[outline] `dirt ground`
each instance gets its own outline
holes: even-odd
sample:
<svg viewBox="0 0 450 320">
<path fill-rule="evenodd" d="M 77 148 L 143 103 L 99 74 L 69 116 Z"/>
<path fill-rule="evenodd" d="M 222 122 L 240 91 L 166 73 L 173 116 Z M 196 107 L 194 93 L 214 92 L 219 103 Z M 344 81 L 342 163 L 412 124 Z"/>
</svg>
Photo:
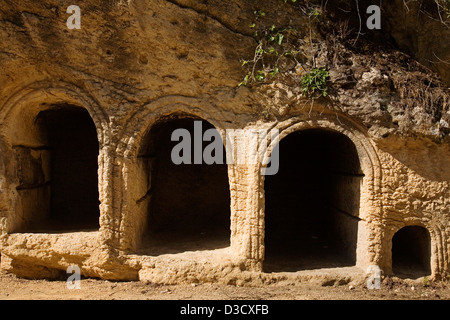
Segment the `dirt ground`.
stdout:
<svg viewBox="0 0 450 320">
<path fill-rule="evenodd" d="M 15 275 L 0 273 L 0 300 L 450 300 L 450 285 L 449 281 L 433 282 L 424 279 L 412 280 L 403 280 L 396 278 L 386 278 L 382 281 L 381 289 L 368 290 L 364 283 L 327 286 L 305 282 L 292 285 L 282 285 L 278 284 L 250 287 L 246 286 L 222 285 L 211 283 L 192 285 L 164 285 L 146 284 L 142 282 L 116 282 L 94 279 L 81 279 L 81 289 L 68 289 L 65 281 L 30 280 L 18 278 Z"/>
</svg>

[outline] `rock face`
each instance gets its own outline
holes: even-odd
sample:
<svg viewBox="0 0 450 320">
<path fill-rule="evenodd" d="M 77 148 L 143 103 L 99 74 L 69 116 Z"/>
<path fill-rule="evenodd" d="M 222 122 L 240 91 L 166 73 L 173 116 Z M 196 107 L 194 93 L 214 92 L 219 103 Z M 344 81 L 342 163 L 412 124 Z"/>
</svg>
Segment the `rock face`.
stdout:
<svg viewBox="0 0 450 320">
<path fill-rule="evenodd" d="M 362 276 L 369 266 L 379 266 L 387 275 L 444 277 L 448 272 L 450 231 L 449 106 L 448 76 L 449 34 L 445 24 L 420 17 L 433 37 L 420 33 L 418 24 L 399 0 L 383 7 L 383 30 L 355 37 L 352 27 L 359 15 L 352 14 L 347 25 L 335 7 L 319 8 L 314 1 L 294 5 L 280 1 L 117 0 L 113 1 L 82 1 L 80 30 L 67 28 L 67 4 L 57 0 L 35 1 L 3 1 L 0 8 L 0 239 L 1 268 L 24 277 L 60 278 L 71 264 L 80 266 L 83 275 L 115 280 L 138 280 L 162 283 L 215 281 L 233 283 L 311 280 L 318 274 L 316 269 L 327 268 L 319 277 L 335 276 L 347 282 L 350 276 Z M 194 121 L 202 121 L 203 129 L 214 128 L 225 138 L 228 130 L 278 130 L 280 140 L 280 176 L 263 176 L 261 162 L 239 161 L 217 164 L 174 165 L 171 161 L 172 131 L 183 127 L 195 139 Z M 252 26 L 255 22 L 269 26 L 290 26 L 297 31 L 299 53 L 295 63 L 286 67 L 278 76 L 249 86 L 238 86 L 245 74 L 241 60 L 253 58 L 257 44 Z M 329 95 L 311 101 L 301 88 L 301 78 L 313 67 L 328 70 Z M 242 153 L 245 160 L 264 150 L 264 145 L 245 136 Z M 406 23 L 398 27 L 388 12 L 391 7 L 405 15 Z M 377 42 L 380 33 L 391 45 L 381 48 Z M 351 2 L 341 1 L 346 11 L 355 12 Z M 430 47 L 427 41 L 437 36 L 443 40 Z M 224 139 L 226 156 L 230 156 L 230 144 Z"/>
</svg>

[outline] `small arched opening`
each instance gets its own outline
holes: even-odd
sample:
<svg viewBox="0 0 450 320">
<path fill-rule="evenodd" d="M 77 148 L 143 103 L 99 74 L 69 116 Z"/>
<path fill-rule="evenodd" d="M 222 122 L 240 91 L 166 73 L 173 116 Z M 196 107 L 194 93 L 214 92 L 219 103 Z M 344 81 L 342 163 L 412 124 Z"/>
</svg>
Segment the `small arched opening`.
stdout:
<svg viewBox="0 0 450 320">
<path fill-rule="evenodd" d="M 396 276 L 410 278 L 416 278 L 431 275 L 431 270 L 430 264 L 431 256 L 431 241 L 429 232 L 425 227 L 419 226 L 406 226 L 395 233 L 392 239 L 392 271 Z"/>
</svg>

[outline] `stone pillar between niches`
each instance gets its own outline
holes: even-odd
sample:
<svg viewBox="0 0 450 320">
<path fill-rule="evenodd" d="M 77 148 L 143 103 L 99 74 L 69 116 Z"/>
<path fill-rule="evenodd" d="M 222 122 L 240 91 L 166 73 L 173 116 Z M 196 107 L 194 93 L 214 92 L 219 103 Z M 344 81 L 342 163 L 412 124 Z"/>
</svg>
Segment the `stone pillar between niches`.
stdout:
<svg viewBox="0 0 450 320">
<path fill-rule="evenodd" d="M 382 211 L 382 206 L 376 191 L 379 183 L 370 170 L 374 165 L 365 157 L 361 157 L 361 165 L 364 171 L 365 175 L 362 181 L 361 188 L 359 215 L 361 219 L 358 223 L 358 232 L 356 260 L 356 266 L 366 271 L 373 266 L 377 266 L 384 271 L 386 267 L 385 262 L 385 257 L 382 251 L 383 245 L 383 224 L 381 223 Z M 373 172 L 377 171 L 374 167 Z"/>
<path fill-rule="evenodd" d="M 264 235 L 264 220 L 262 216 L 264 208 L 263 198 L 261 198 L 260 191 L 261 186 L 260 179 L 260 169 L 259 165 L 241 165 L 233 164 L 229 166 L 230 187 L 231 201 L 231 253 L 238 259 L 244 260 L 246 269 L 256 271 L 260 271 L 264 253 L 263 239 Z"/>
</svg>

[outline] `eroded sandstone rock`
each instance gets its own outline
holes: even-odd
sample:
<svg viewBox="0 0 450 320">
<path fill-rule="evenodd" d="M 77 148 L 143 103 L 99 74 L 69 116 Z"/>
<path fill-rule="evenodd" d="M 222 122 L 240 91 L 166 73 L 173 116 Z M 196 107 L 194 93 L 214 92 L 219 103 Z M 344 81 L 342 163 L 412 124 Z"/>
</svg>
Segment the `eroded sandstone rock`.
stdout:
<svg viewBox="0 0 450 320">
<path fill-rule="evenodd" d="M 178 0 L 83 1 L 81 30 L 68 30 L 66 6 L 57 0 L 2 2 L 0 9 L 0 245 L 2 269 L 27 277 L 60 277 L 71 264 L 79 265 L 83 275 L 115 280 L 137 280 L 164 283 L 217 281 L 232 284 L 319 280 L 328 283 L 349 283 L 349 277 L 363 277 L 368 266 L 377 265 L 387 274 L 393 273 L 393 236 L 405 226 L 421 226 L 429 235 L 429 241 L 411 244 L 430 247 L 419 259 L 430 266 L 429 273 L 438 278 L 448 273 L 450 173 L 447 163 L 450 158 L 448 130 L 449 118 L 448 69 L 447 64 L 433 65 L 441 79 L 397 49 L 381 50 L 379 46 L 364 49 L 367 39 L 359 39 L 361 46 L 352 48 L 347 38 L 330 33 L 337 25 L 332 7 L 323 9 L 323 20 L 312 22 L 308 12 L 281 1 L 210 1 Z M 279 129 L 282 149 L 286 137 L 302 132 L 311 132 L 311 139 L 322 142 L 312 146 L 302 140 L 288 153 L 293 187 L 284 194 L 271 193 L 272 201 L 291 214 L 274 221 L 281 224 L 273 226 L 278 246 L 293 249 L 278 260 L 272 272 L 267 270 L 265 244 L 271 242 L 265 236 L 267 217 L 278 213 L 276 209 L 266 212 L 265 177 L 260 174 L 261 164 L 227 164 L 222 175 L 217 170 L 206 173 L 199 165 L 198 172 L 157 179 L 156 170 L 170 165 L 153 128 L 166 121 L 185 117 L 207 121 L 224 135 L 226 129 Z M 48 110 L 66 110 L 83 107 L 89 114 L 97 134 L 97 141 L 81 143 L 71 157 L 58 158 L 68 170 L 87 146 L 98 145 L 96 176 L 81 170 L 65 179 L 79 179 L 81 185 L 57 196 L 61 188 L 51 164 L 58 146 L 52 139 L 56 131 L 43 128 L 36 119 Z M 303 60 L 272 81 L 250 86 L 237 86 L 243 76 L 242 60 L 251 58 L 257 43 L 249 26 L 256 20 L 255 12 L 265 12 L 263 24 L 295 27 L 304 39 Z M 208 203 L 223 208 L 225 200 L 230 221 L 208 224 L 192 234 L 186 231 L 197 228 L 195 211 L 176 230 L 160 234 L 150 228 L 156 216 L 163 231 L 171 225 L 152 204 L 173 202 L 172 220 L 192 202 L 205 222 L 213 206 L 199 206 Z M 99 212 L 64 220 L 64 213 L 55 220 L 52 197 L 58 197 L 61 207 L 78 208 L 80 199 L 73 199 L 86 181 L 93 181 L 99 200 Z M 303 95 L 300 80 L 314 61 L 315 66 L 329 70 L 329 96 L 312 101 Z M 427 21 L 428 33 L 441 32 L 442 46 L 426 47 L 426 35 L 418 33 L 417 46 L 413 56 L 423 63 L 433 51 L 442 61 L 448 57 L 448 30 Z M 223 198 L 199 190 L 197 184 L 215 180 L 228 187 Z M 393 25 L 389 17 L 389 35 L 395 38 L 400 48 L 414 46 L 414 42 L 406 42 L 407 33 Z M 323 223 L 307 218 L 323 205 L 330 205 Z M 343 262 L 333 257 L 341 246 L 353 253 Z M 305 173 L 318 174 L 309 185 L 304 185 Z M 308 258 L 305 247 L 325 253 Z M 61 126 L 79 125 L 70 117 Z M 89 218 L 99 222 L 98 228 L 84 222 Z M 322 230 L 330 230 L 331 239 L 323 239 Z M 167 190 L 157 202 L 158 190 Z M 408 25 L 415 23 L 406 11 Z M 358 158 L 357 165 L 347 166 Z M 312 229 L 301 229 L 309 223 Z M 282 271 L 303 271 L 291 274 Z"/>
</svg>

